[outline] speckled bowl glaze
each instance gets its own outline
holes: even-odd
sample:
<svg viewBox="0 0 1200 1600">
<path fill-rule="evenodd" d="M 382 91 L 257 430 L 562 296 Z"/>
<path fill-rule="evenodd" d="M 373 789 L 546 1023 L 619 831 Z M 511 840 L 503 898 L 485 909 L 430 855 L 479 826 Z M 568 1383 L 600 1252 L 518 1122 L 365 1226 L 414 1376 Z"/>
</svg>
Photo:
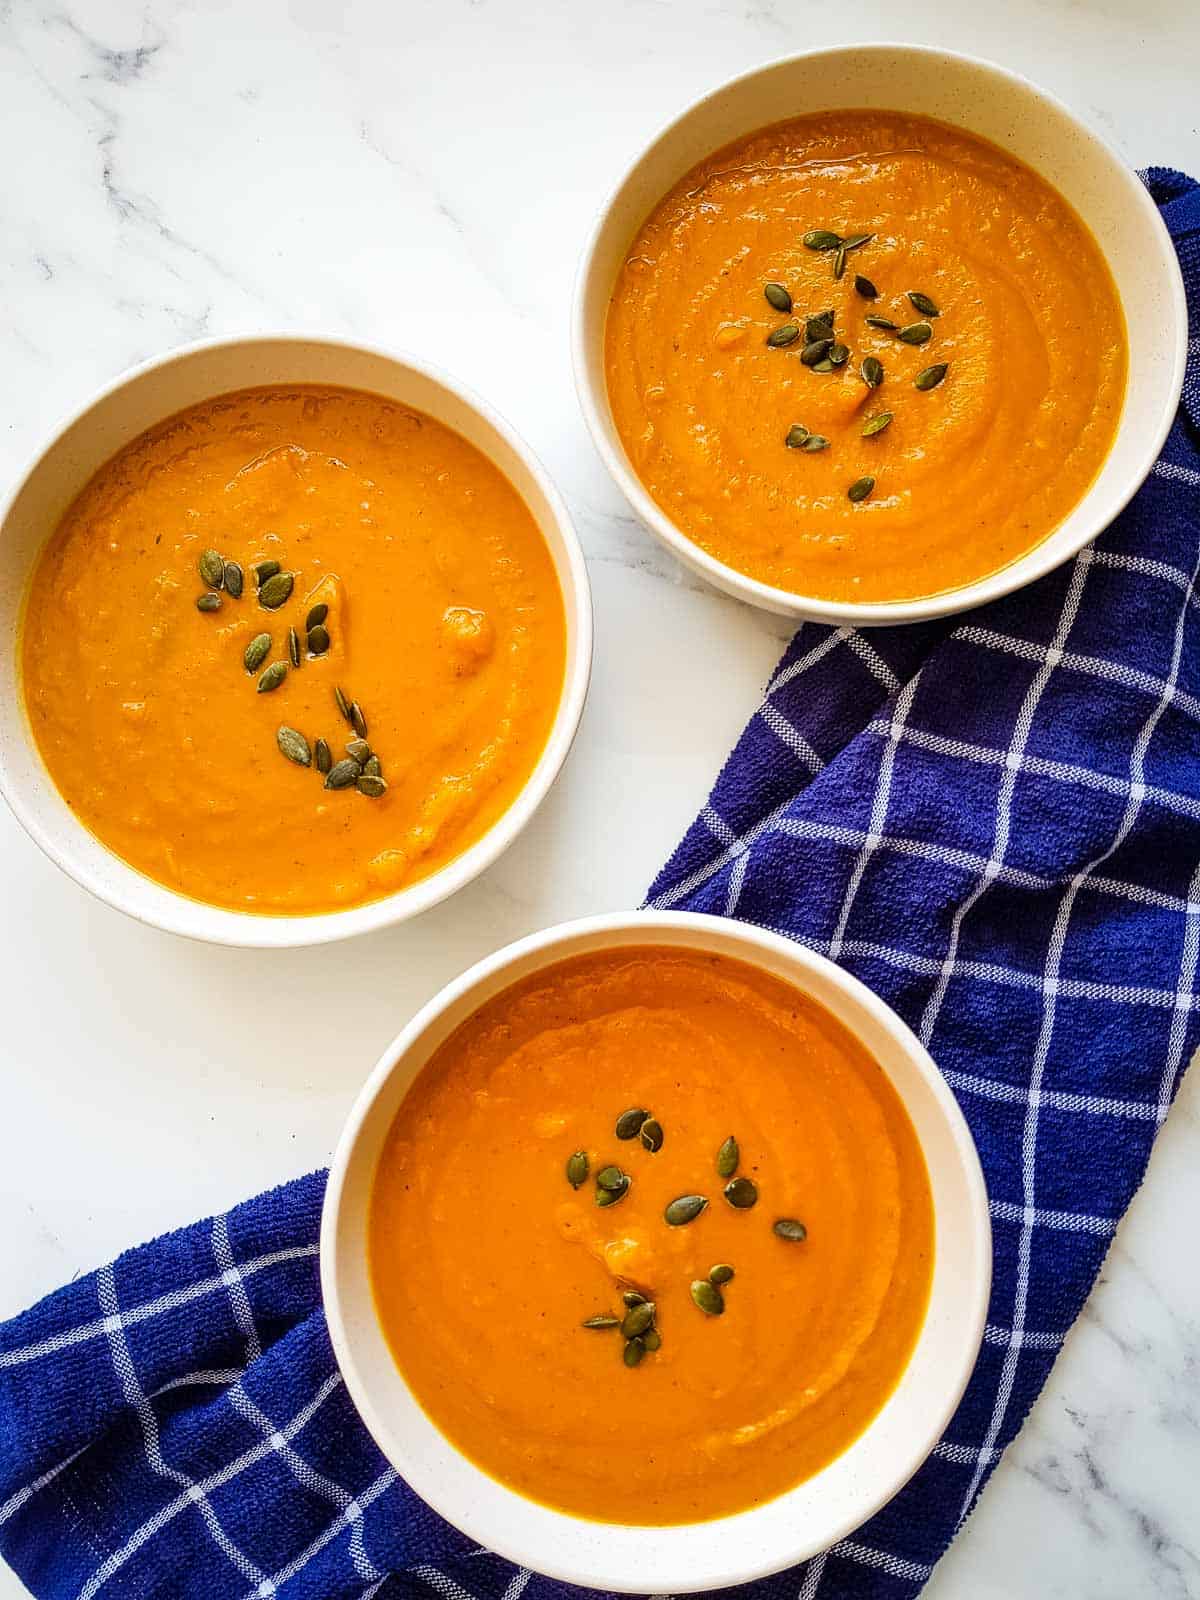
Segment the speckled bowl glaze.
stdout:
<svg viewBox="0 0 1200 1600">
<path fill-rule="evenodd" d="M 0 514 L 0 630 L 9 644 L 0 657 L 0 790 L 31 837 L 57 865 L 98 898 L 147 924 L 210 942 L 249 947 L 290 947 L 323 943 L 400 922 L 443 900 L 492 864 L 524 827 L 550 788 L 570 748 L 584 705 L 590 673 L 592 638 L 590 591 L 584 559 L 564 504 L 538 460 L 504 420 L 446 374 L 381 348 L 310 335 L 278 334 L 206 341 L 172 352 L 124 374 L 66 422 L 37 456 Z M 307 916 L 260 915 L 213 906 L 185 897 L 128 865 L 87 830 L 65 803 L 42 761 L 26 718 L 18 658 L 21 612 L 34 563 L 72 501 L 102 464 L 141 432 L 179 410 L 232 390 L 276 383 L 328 384 L 371 391 L 432 416 L 464 437 L 500 468 L 527 504 L 548 546 L 562 592 L 567 646 L 563 691 L 546 746 L 513 804 L 472 846 L 427 877 L 368 904 Z"/>
<path fill-rule="evenodd" d="M 725 592 L 776 613 L 830 623 L 864 626 L 914 622 L 966 610 L 1025 586 L 1068 560 L 1107 527 L 1141 485 L 1162 448 L 1181 393 L 1187 345 L 1186 303 L 1178 263 L 1168 232 L 1142 183 L 1109 145 L 1058 101 L 1023 78 L 990 63 L 937 49 L 895 44 L 869 44 L 821 50 L 775 62 L 730 81 L 697 101 L 658 135 L 626 172 L 602 212 L 581 261 L 572 331 L 576 384 L 586 421 L 607 468 L 641 519 L 685 564 Z M 901 602 L 856 604 L 818 599 L 768 586 L 713 558 L 682 533 L 650 496 L 628 460 L 613 421 L 605 381 L 604 334 L 608 307 L 619 268 L 640 226 L 661 197 L 697 162 L 737 138 L 799 114 L 847 108 L 886 109 L 930 116 L 984 137 L 1027 164 L 1057 188 L 1091 229 L 1109 263 L 1130 330 L 1153 328 L 1154 339 L 1138 340 L 1115 442 L 1096 480 L 1068 517 L 1037 547 L 993 575 L 953 591 Z"/>
</svg>

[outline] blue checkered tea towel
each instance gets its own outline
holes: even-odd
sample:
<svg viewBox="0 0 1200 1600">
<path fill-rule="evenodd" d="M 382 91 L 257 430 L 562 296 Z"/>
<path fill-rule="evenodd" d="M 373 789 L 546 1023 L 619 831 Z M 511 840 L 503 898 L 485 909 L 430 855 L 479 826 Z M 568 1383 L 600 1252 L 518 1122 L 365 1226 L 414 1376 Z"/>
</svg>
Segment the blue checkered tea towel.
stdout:
<svg viewBox="0 0 1200 1600">
<path fill-rule="evenodd" d="M 802 627 L 698 820 L 652 890 L 651 904 L 726 913 L 781 931 L 843 963 L 897 1008 L 924 1040 L 959 1098 L 980 1149 L 990 1191 L 996 1269 L 983 1352 L 962 1403 L 928 1463 L 883 1513 L 801 1570 L 753 1585 L 753 1600 L 905 1600 L 919 1591 L 1024 1418 L 1090 1288 L 1198 1038 L 1200 926 L 1200 341 L 1195 341 L 1184 404 L 1162 459 L 1136 501 L 1094 548 L 1029 590 L 962 619 L 868 634 Z M 477 1548 L 428 1510 L 386 1464 L 360 1424 L 337 1373 L 321 1312 L 316 1257 L 323 1175 L 311 1176 L 125 1256 L 0 1327 L 0 1549 L 41 1600 L 207 1600 L 277 1595 L 292 1599 L 562 1600 L 570 1592 Z M 1180 249 L 1195 328 L 1200 325 L 1200 188 L 1179 174 L 1156 170 L 1147 178 Z"/>
</svg>

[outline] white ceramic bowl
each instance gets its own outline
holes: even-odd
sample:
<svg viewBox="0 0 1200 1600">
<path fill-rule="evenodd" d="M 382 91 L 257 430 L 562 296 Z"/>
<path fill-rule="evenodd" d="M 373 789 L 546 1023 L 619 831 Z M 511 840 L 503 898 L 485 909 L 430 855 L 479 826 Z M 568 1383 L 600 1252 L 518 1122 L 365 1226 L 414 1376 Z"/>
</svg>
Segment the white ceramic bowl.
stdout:
<svg viewBox="0 0 1200 1600">
<path fill-rule="evenodd" d="M 1002 596 L 1033 581 L 1074 555 L 1108 526 L 1144 481 L 1165 441 L 1181 392 L 1187 345 L 1186 303 L 1176 253 L 1157 209 L 1139 180 L 1107 143 L 1053 97 L 1019 76 L 987 62 L 931 48 L 882 43 L 827 49 L 778 61 L 732 80 L 697 101 L 658 135 L 624 175 L 602 212 L 583 257 L 576 292 L 572 343 L 577 387 L 586 422 L 609 470 L 641 519 L 685 564 L 725 592 L 771 611 L 817 621 L 861 626 L 906 623 L 957 612 Z M 987 138 L 1036 170 L 1059 190 L 1091 229 L 1113 272 L 1133 344 L 1127 392 L 1115 444 L 1091 489 L 1051 535 L 1020 559 L 987 578 L 945 594 L 893 603 L 856 604 L 813 599 L 762 583 L 713 558 L 679 531 L 646 491 L 624 452 L 610 412 L 604 368 L 604 329 L 615 278 L 634 236 L 654 206 L 692 165 L 739 137 L 791 116 L 845 108 L 887 109 L 927 115 Z M 1153 338 L 1135 337 L 1150 328 Z"/>
<path fill-rule="evenodd" d="M 519 1564 L 567 1582 L 606 1591 L 665 1593 L 703 1590 L 749 1581 L 795 1564 L 849 1533 L 895 1494 L 928 1455 L 957 1405 L 978 1354 L 990 1286 L 991 1242 L 985 1187 L 974 1144 L 957 1104 L 927 1053 L 904 1023 L 867 988 L 827 960 L 780 936 L 726 919 L 678 912 L 645 912 L 601 916 L 562 925 L 516 943 L 478 964 L 428 1003 L 386 1050 L 350 1113 L 332 1164 L 322 1219 L 320 1256 L 323 1296 L 333 1346 L 350 1394 L 381 1450 L 422 1498 L 470 1537 Z M 802 988 L 837 1016 L 880 1061 L 908 1110 L 929 1168 L 935 1214 L 936 1246 L 930 1306 L 915 1351 L 895 1391 L 870 1426 L 844 1454 L 808 1481 L 757 1509 L 708 1522 L 669 1527 L 632 1527 L 584 1520 L 532 1502 L 499 1483 L 461 1455 L 419 1407 L 391 1356 L 375 1314 L 365 1252 L 372 1181 L 388 1130 L 412 1081 L 435 1050 L 464 1019 L 497 992 L 546 965 L 585 952 L 646 943 L 697 948 L 747 961 Z"/>
<path fill-rule="evenodd" d="M 288 947 L 323 943 L 399 922 L 443 900 L 493 863 L 524 827 L 550 788 L 570 748 L 584 705 L 591 666 L 592 630 L 590 591 L 583 555 L 561 498 L 537 459 L 507 423 L 463 386 L 425 364 L 375 347 L 304 335 L 281 334 L 205 341 L 155 359 L 122 376 L 61 427 L 39 454 L 0 515 L 0 634 L 10 642 L 0 662 L 0 790 L 32 838 L 59 867 L 102 900 L 148 924 L 208 941 L 248 947 Z M 125 863 L 83 827 L 66 805 L 41 761 L 25 715 L 17 652 L 21 609 L 35 558 L 74 498 L 99 467 L 140 432 L 182 408 L 242 387 L 298 381 L 370 390 L 426 413 L 461 434 L 504 472 L 530 509 L 550 550 L 563 596 L 567 646 L 564 683 L 557 714 L 541 757 L 513 804 L 474 845 L 430 876 L 370 904 L 318 915 L 279 916 L 245 913 L 204 904 L 170 890 Z"/>
</svg>

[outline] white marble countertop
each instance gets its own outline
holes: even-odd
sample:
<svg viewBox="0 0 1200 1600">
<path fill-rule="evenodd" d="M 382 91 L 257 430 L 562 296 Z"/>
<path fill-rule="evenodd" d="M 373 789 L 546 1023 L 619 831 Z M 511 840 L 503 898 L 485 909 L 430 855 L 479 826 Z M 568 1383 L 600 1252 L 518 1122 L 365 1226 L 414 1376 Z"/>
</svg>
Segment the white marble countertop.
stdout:
<svg viewBox="0 0 1200 1600">
<path fill-rule="evenodd" d="M 0 182 L 0 480 L 8 482 L 59 416 L 129 364 L 198 336 L 266 328 L 307 328 L 367 336 L 437 360 L 485 393 L 533 443 L 566 493 L 589 557 L 597 614 L 596 672 L 581 735 L 558 787 L 518 845 L 476 885 L 415 924 L 330 948 L 274 954 L 201 947 L 142 928 L 90 900 L 42 857 L 1 807 L 4 1110 L 0 1118 L 0 1317 L 139 1240 L 327 1161 L 345 1109 L 376 1054 L 416 1006 L 471 961 L 527 931 L 576 914 L 635 904 L 703 798 L 786 639 L 786 626 L 700 588 L 639 529 L 601 470 L 577 413 L 568 363 L 567 318 L 575 261 L 595 208 L 619 170 L 659 123 L 702 89 L 756 62 L 814 44 L 901 36 L 987 55 L 1038 78 L 1104 130 L 1137 166 L 1153 162 L 1200 170 L 1196 82 L 1200 19 L 1194 0 L 860 1 L 851 13 L 804 0 L 58 0 L 0 0 L 0 95 L 7 137 Z M 1025 1430 L 926 1592 L 931 1600 L 1200 1597 L 1200 1077 L 1194 1074 L 1165 1125 L 1149 1179 L 1118 1234 L 1101 1282 Z M 0 1568 L 1 1600 L 26 1591 Z"/>
</svg>

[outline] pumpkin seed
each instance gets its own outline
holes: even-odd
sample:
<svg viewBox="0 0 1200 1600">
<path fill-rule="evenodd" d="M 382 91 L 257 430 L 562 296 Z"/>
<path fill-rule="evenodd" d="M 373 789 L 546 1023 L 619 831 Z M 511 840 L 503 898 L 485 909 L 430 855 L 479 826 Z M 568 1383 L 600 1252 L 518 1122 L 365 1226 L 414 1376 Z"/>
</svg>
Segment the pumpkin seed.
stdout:
<svg viewBox="0 0 1200 1600">
<path fill-rule="evenodd" d="M 806 344 L 801 353 L 801 360 L 804 365 L 811 367 L 828 355 L 834 343 L 833 338 L 827 335 Z"/>
<path fill-rule="evenodd" d="M 372 753 L 363 764 L 362 771 L 363 776 L 374 777 L 383 777 L 380 759 Z"/>
<path fill-rule="evenodd" d="M 643 1334 L 655 1320 L 655 1307 L 654 1302 L 645 1301 L 629 1309 L 621 1324 L 621 1334 L 627 1339 L 633 1339 Z"/>
<path fill-rule="evenodd" d="M 319 737 L 315 742 L 314 749 L 314 761 L 318 772 L 323 775 L 328 774 L 332 766 L 332 757 L 330 747 L 324 738 Z"/>
<path fill-rule="evenodd" d="M 694 1193 L 675 1198 L 665 1209 L 664 1216 L 669 1226 L 677 1227 L 691 1223 L 707 1208 L 708 1202 L 706 1197 Z"/>
<path fill-rule="evenodd" d="M 793 321 L 782 325 L 768 334 L 766 341 L 767 345 L 773 348 L 780 348 L 788 346 L 795 342 L 800 336 L 800 329 L 798 324 Z"/>
<path fill-rule="evenodd" d="M 737 1209 L 749 1209 L 757 1203 L 758 1197 L 757 1187 L 752 1180 L 743 1175 L 735 1178 L 724 1187 L 723 1194 L 727 1201 Z"/>
<path fill-rule="evenodd" d="M 615 1129 L 616 1136 L 619 1140 L 628 1141 L 637 1137 L 642 1125 L 649 1116 L 649 1112 L 639 1108 L 630 1108 L 621 1113 L 616 1122 Z"/>
<path fill-rule="evenodd" d="M 637 1337 L 625 1343 L 623 1354 L 623 1360 L 626 1367 L 633 1368 L 639 1365 L 645 1353 L 645 1346 L 643 1341 Z"/>
<path fill-rule="evenodd" d="M 277 743 L 282 754 L 290 761 L 307 768 L 311 763 L 311 754 L 307 739 L 296 730 L 286 726 L 280 726 L 277 732 Z"/>
<path fill-rule="evenodd" d="M 223 571 L 224 586 L 227 593 L 235 599 L 240 599 L 243 593 L 244 583 L 244 572 L 240 564 L 234 561 L 225 561 Z"/>
<path fill-rule="evenodd" d="M 844 274 L 846 263 L 846 257 L 847 253 L 845 243 L 838 247 L 834 260 L 833 275 L 835 281 L 840 280 Z"/>
<path fill-rule="evenodd" d="M 724 1312 L 725 1304 L 719 1289 L 709 1279 L 693 1280 L 690 1287 L 692 1299 L 698 1308 L 707 1315 L 714 1316 L 720 1315 Z"/>
<path fill-rule="evenodd" d="M 805 247 L 811 250 L 819 252 L 825 252 L 838 249 L 842 242 L 839 235 L 828 230 L 819 230 L 812 230 L 805 234 L 802 241 Z"/>
<path fill-rule="evenodd" d="M 810 434 L 801 447 L 807 452 L 814 453 L 829 447 L 830 441 L 825 437 L 818 434 Z"/>
<path fill-rule="evenodd" d="M 196 608 L 202 612 L 215 612 L 221 608 L 221 596 L 211 591 L 207 591 L 199 596 L 196 601 Z"/>
<path fill-rule="evenodd" d="M 567 1180 L 573 1189 L 579 1189 L 586 1180 L 589 1172 L 589 1160 L 585 1151 L 580 1150 L 575 1152 L 568 1158 L 565 1169 Z"/>
<path fill-rule="evenodd" d="M 288 668 L 287 663 L 280 660 L 269 665 L 259 678 L 257 692 L 266 693 L 276 690 L 283 682 L 287 676 Z"/>
<path fill-rule="evenodd" d="M 347 722 L 351 722 L 350 704 L 341 688 L 335 685 L 334 692 L 335 702 L 340 713 Z"/>
<path fill-rule="evenodd" d="M 809 430 L 801 424 L 795 424 L 789 429 L 784 442 L 787 447 L 795 449 L 802 448 L 810 437 Z"/>
<path fill-rule="evenodd" d="M 862 502 L 869 497 L 875 486 L 875 478 L 868 475 L 855 480 L 849 487 L 847 491 L 848 498 L 854 503 Z"/>
<path fill-rule="evenodd" d="M 734 1268 L 730 1265 L 722 1263 L 713 1266 L 709 1273 L 709 1281 L 715 1286 L 720 1287 L 731 1281 L 735 1275 Z"/>
<path fill-rule="evenodd" d="M 615 1192 L 621 1190 L 627 1181 L 624 1173 L 618 1166 L 610 1164 L 599 1171 L 596 1177 L 596 1183 L 602 1189 Z"/>
<path fill-rule="evenodd" d="M 380 798 L 386 793 L 388 785 L 382 777 L 360 773 L 356 783 L 357 791 L 368 798 Z"/>
<path fill-rule="evenodd" d="M 347 742 L 345 748 L 347 755 L 361 766 L 369 759 L 372 753 L 370 746 L 365 740 L 356 738 Z"/>
<path fill-rule="evenodd" d="M 932 337 L 932 326 L 926 321 L 921 321 L 899 329 L 897 336 L 901 341 L 913 345 L 923 345 Z"/>
<path fill-rule="evenodd" d="M 220 553 L 210 547 L 202 552 L 198 561 L 199 574 L 203 582 L 211 589 L 218 590 L 222 587 L 224 580 L 224 561 Z"/>
<path fill-rule="evenodd" d="M 773 309 L 784 314 L 790 313 L 793 308 L 792 296 L 784 285 L 776 282 L 769 282 L 764 285 L 764 296 Z"/>
<path fill-rule="evenodd" d="M 368 726 L 364 715 L 357 701 L 353 701 L 350 706 L 350 722 L 359 738 L 366 739 L 368 731 Z"/>
<path fill-rule="evenodd" d="M 356 783 L 360 774 L 358 764 L 347 758 L 339 761 L 331 767 L 325 778 L 325 789 L 338 790 L 350 787 Z"/>
<path fill-rule="evenodd" d="M 615 1329 L 620 1326 L 620 1320 L 616 1317 L 609 1314 L 600 1314 L 585 1319 L 581 1325 L 584 1329 L 606 1330 Z"/>
<path fill-rule="evenodd" d="M 266 560 L 255 565 L 254 572 L 257 586 L 260 587 L 270 579 L 281 572 L 281 563 L 276 560 Z"/>
<path fill-rule="evenodd" d="M 834 370 L 834 364 L 827 356 L 815 363 L 811 370 L 816 373 L 824 375 L 830 373 Z"/>
<path fill-rule="evenodd" d="M 804 1224 L 797 1220 L 789 1218 L 780 1218 L 773 1225 L 773 1231 L 780 1238 L 790 1242 L 803 1242 L 807 1236 L 807 1230 Z"/>
<path fill-rule="evenodd" d="M 805 342 L 810 343 L 823 338 L 833 338 L 835 315 L 834 310 L 827 310 L 821 313 L 807 318 L 805 326 Z"/>
<path fill-rule="evenodd" d="M 875 436 L 885 430 L 893 420 L 893 414 L 889 412 L 883 412 L 874 415 L 865 422 L 862 431 L 862 437 L 867 438 Z"/>
<path fill-rule="evenodd" d="M 328 604 L 321 602 L 312 606 L 307 613 L 304 626 L 306 632 L 324 623 L 328 615 Z"/>
<path fill-rule="evenodd" d="M 842 239 L 842 248 L 848 252 L 858 249 L 870 242 L 876 236 L 872 233 L 857 233 Z"/>
<path fill-rule="evenodd" d="M 730 1178 L 736 1173 L 740 1157 L 738 1141 L 731 1135 L 724 1140 L 718 1151 L 716 1159 L 716 1171 L 720 1177 L 726 1179 Z"/>
<path fill-rule="evenodd" d="M 628 1309 L 646 1302 L 646 1297 L 636 1290 L 628 1290 L 623 1292 L 622 1297 L 622 1301 Z"/>
<path fill-rule="evenodd" d="M 662 1126 L 655 1118 L 651 1117 L 646 1120 L 639 1131 L 640 1141 L 645 1149 L 652 1153 L 657 1153 L 662 1147 L 664 1136 Z"/>
<path fill-rule="evenodd" d="M 246 672 L 252 675 L 256 673 L 268 656 L 271 646 L 271 634 L 264 632 L 254 637 L 246 647 L 243 659 Z"/>
<path fill-rule="evenodd" d="M 843 365 L 847 360 L 850 352 L 848 347 L 844 343 L 836 342 L 831 346 L 827 357 L 834 366 Z"/>
<path fill-rule="evenodd" d="M 613 1190 L 597 1188 L 595 1195 L 595 1203 L 600 1207 L 606 1207 L 616 1203 L 623 1198 L 630 1188 L 632 1180 L 626 1175 L 620 1188 Z"/>
<path fill-rule="evenodd" d="M 907 297 L 915 310 L 923 316 L 929 318 L 937 318 L 940 314 L 939 306 L 928 296 L 918 291 L 909 291 Z"/>
<path fill-rule="evenodd" d="M 884 370 L 881 362 L 875 356 L 869 356 L 864 359 L 861 368 L 861 374 L 865 383 L 872 388 L 878 387 L 883 381 Z"/>
<path fill-rule="evenodd" d="M 879 296 L 879 292 L 872 280 L 860 274 L 855 276 L 854 287 L 859 296 L 868 300 L 876 300 Z"/>
<path fill-rule="evenodd" d="M 324 655 L 330 648 L 330 636 L 324 625 L 318 624 L 308 628 L 306 639 L 308 651 L 314 656 Z"/>
<path fill-rule="evenodd" d="M 895 322 L 885 317 L 876 315 L 870 315 L 865 318 L 866 325 L 889 332 L 898 332 L 898 326 Z"/>
<path fill-rule="evenodd" d="M 288 650 L 292 668 L 299 668 L 301 661 L 301 649 L 299 636 L 295 627 L 290 627 L 288 633 Z"/>
<path fill-rule="evenodd" d="M 923 370 L 914 380 L 914 387 L 921 391 L 929 391 L 939 386 L 944 379 L 948 371 L 948 363 L 939 363 Z"/>
<path fill-rule="evenodd" d="M 294 587 L 294 577 L 292 573 L 279 571 L 259 586 L 258 593 L 259 603 L 265 608 L 275 610 L 280 608 L 290 596 Z"/>
<path fill-rule="evenodd" d="M 661 1347 L 662 1339 L 656 1327 L 650 1327 L 642 1337 L 641 1341 L 646 1352 L 650 1353 L 658 1351 Z"/>
</svg>

